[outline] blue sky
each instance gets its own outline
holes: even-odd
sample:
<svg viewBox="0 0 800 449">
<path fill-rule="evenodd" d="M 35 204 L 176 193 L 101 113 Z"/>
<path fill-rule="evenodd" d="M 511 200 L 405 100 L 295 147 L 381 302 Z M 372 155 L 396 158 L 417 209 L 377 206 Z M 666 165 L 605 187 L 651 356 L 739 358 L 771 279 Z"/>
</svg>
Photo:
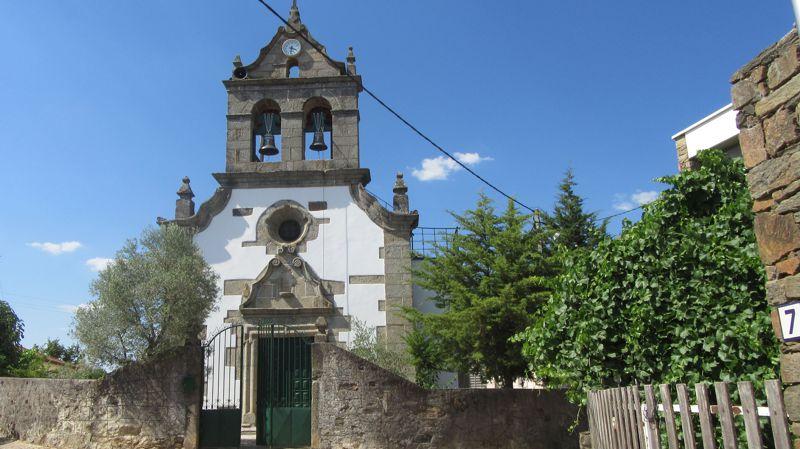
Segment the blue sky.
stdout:
<svg viewBox="0 0 800 449">
<path fill-rule="evenodd" d="M 571 165 L 588 208 L 606 216 L 650 198 L 661 188 L 652 178 L 677 171 L 672 134 L 729 102 L 729 77 L 734 71 L 789 30 L 793 22 L 790 0 L 761 2 L 724 0 L 649 2 L 621 0 L 611 3 L 582 0 L 488 2 L 475 0 L 339 1 L 299 0 L 302 19 L 335 59 L 343 60 L 348 46 L 354 45 L 363 82 L 448 150 L 461 153 L 479 172 L 533 207 L 551 208 L 562 173 Z M 279 24 L 254 0 L 108 2 L 96 0 L 0 2 L 0 106 L 0 293 L 26 322 L 26 346 L 67 335 L 74 307 L 89 300 L 88 287 L 99 265 L 158 216 L 171 217 L 181 176 L 190 175 L 198 203 L 208 198 L 216 186 L 210 173 L 224 170 L 226 94 L 220 81 L 229 76 L 235 54 L 248 64 L 273 35 Z M 420 210 L 422 226 L 448 226 L 453 222 L 445 211 L 470 208 L 484 187 L 462 170 L 454 170 L 437 153 L 366 96 L 361 97 L 361 164 L 373 170 L 370 190 L 389 200 L 395 171 L 405 171 L 413 208 Z M 290 0 L 271 0 L 279 11 L 288 12 Z"/>
</svg>

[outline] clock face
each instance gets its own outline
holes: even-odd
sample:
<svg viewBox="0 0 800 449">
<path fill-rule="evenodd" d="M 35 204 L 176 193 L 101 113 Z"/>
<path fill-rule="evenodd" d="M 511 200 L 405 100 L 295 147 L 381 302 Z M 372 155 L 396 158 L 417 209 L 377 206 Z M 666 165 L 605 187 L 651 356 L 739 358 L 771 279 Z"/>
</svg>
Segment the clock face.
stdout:
<svg viewBox="0 0 800 449">
<path fill-rule="evenodd" d="M 301 47 L 301 43 L 296 39 L 287 39 L 283 44 L 282 49 L 284 54 L 288 56 L 295 56 L 300 53 Z"/>
</svg>

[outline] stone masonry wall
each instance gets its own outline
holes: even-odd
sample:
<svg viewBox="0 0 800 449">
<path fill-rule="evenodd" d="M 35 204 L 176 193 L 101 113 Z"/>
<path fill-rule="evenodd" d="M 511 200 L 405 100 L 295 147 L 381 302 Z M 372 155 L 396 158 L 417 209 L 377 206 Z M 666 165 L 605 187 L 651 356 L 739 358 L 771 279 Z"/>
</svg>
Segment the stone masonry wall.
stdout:
<svg viewBox="0 0 800 449">
<path fill-rule="evenodd" d="M 760 254 L 767 271 L 767 300 L 773 307 L 789 301 L 800 300 L 800 129 L 798 125 L 800 117 L 800 60 L 798 56 L 798 37 L 795 29 L 778 42 L 764 51 L 732 76 L 732 94 L 734 108 L 738 109 L 737 124 L 740 130 L 740 141 L 751 195 L 754 201 L 755 228 Z M 794 440 L 794 448 L 800 448 L 800 342 L 781 345 L 781 378 L 784 384 L 784 394 Z M 773 325 L 778 334 L 777 314 L 773 313 Z"/>
<path fill-rule="evenodd" d="M 433 449 L 466 448 L 498 449 L 513 448 L 546 449 L 579 449 L 579 432 L 587 428 L 584 421 L 572 433 L 568 430 L 578 415 L 578 409 L 569 403 L 561 391 L 476 389 L 468 390 L 426 390 L 330 343 L 315 343 L 312 350 L 313 379 L 312 408 L 312 447 L 322 449 Z"/>
<path fill-rule="evenodd" d="M 152 363 L 128 366 L 108 375 L 104 380 L 75 380 L 0 378 L 0 437 L 10 437 L 37 444 L 66 449 L 115 449 L 125 447 L 141 449 L 197 448 L 200 391 L 202 387 L 202 350 L 198 347 L 180 349 Z"/>
</svg>

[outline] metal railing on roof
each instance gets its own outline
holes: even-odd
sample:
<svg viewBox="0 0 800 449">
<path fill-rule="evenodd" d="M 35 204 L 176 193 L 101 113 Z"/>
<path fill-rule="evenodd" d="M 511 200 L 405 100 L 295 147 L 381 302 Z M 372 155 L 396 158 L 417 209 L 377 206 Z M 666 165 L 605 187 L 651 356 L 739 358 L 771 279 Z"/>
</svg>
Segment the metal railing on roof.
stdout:
<svg viewBox="0 0 800 449">
<path fill-rule="evenodd" d="M 448 247 L 452 241 L 452 236 L 458 233 L 459 228 L 455 227 L 418 227 L 413 231 L 411 242 L 412 252 L 415 257 L 425 258 L 426 257 L 435 257 L 439 249 Z"/>
</svg>

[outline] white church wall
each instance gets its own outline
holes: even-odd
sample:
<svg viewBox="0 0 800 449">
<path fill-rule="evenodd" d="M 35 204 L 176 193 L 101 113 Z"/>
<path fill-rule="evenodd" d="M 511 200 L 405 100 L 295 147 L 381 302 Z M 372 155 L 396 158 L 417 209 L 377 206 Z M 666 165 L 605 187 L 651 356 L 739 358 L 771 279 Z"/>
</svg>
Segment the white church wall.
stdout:
<svg viewBox="0 0 800 449">
<path fill-rule="evenodd" d="M 378 311 L 378 302 L 385 297 L 384 284 L 349 284 L 351 275 L 384 275 L 384 265 L 378 250 L 383 246 L 383 232 L 352 199 L 347 186 L 330 187 L 235 189 L 225 209 L 214 217 L 208 227 L 196 235 L 195 240 L 210 265 L 220 276 L 219 287 L 222 294 L 225 280 L 242 279 L 254 279 L 267 265 L 274 256 L 266 254 L 266 248 L 262 246 L 242 247 L 243 242 L 256 240 L 256 228 L 259 217 L 268 207 L 281 200 L 293 200 L 306 207 L 310 201 L 327 201 L 327 209 L 309 212 L 315 217 L 330 219 L 330 224 L 320 224 L 318 238 L 307 242 L 307 251 L 299 254 L 321 278 L 345 283 L 345 293 L 334 297 L 335 305 L 342 308 L 345 315 L 352 315 L 371 326 L 385 326 L 385 311 Z M 228 310 L 238 310 L 241 299 L 240 295 L 221 295 L 217 310 L 211 313 L 206 323 L 209 332 L 222 328 Z M 235 208 L 253 208 L 253 213 L 247 216 L 232 216 Z M 345 332 L 339 336 L 346 342 L 349 335 Z"/>
</svg>

